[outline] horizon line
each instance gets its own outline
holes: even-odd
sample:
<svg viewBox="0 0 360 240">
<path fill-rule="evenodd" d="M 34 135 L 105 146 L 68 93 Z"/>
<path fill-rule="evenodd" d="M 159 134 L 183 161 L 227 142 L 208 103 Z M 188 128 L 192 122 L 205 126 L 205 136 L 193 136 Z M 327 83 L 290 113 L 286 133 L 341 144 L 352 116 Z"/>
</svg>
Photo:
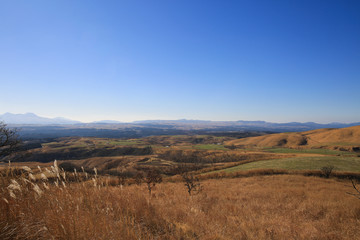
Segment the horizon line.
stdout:
<svg viewBox="0 0 360 240">
<path fill-rule="evenodd" d="M 23 115 L 30 114 L 34 115 L 38 117 L 45 118 L 52 120 L 59 118 L 70 121 L 75 121 L 80 123 L 59 124 L 62 125 L 87 124 L 97 123 L 108 124 L 127 124 L 145 121 L 191 121 L 214 122 L 242 122 L 240 121 L 247 122 L 260 122 L 280 124 L 291 123 L 301 123 L 303 124 L 308 123 L 312 123 L 324 125 L 329 124 L 347 124 L 360 123 L 360 121 L 348 122 L 339 122 L 335 121 L 331 122 L 322 122 L 322 123 L 314 121 L 306 121 L 302 122 L 298 121 L 290 121 L 286 122 L 282 121 L 278 121 L 256 120 L 245 120 L 241 119 L 235 120 L 216 120 L 194 119 L 183 118 L 171 119 L 163 119 L 159 118 L 153 119 L 145 119 L 129 121 L 125 121 L 110 119 L 106 119 L 91 121 L 83 121 L 65 117 L 42 116 L 41 116 L 32 112 L 20 113 L 16 113 L 6 112 L 2 114 L 0 114 L 1 115 L 9 114 L 16 115 Z M 112 121 L 115 123 L 103 123 L 101 122 Z M 33 124 L 28 124 L 31 125 L 35 125 Z M 56 123 L 53 124 L 57 125 Z"/>
</svg>

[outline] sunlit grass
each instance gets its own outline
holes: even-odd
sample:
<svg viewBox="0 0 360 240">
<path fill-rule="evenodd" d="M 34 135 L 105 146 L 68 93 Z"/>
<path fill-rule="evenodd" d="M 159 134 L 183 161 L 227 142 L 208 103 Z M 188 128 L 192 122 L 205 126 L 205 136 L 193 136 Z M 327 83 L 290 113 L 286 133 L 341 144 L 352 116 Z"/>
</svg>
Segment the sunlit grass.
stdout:
<svg viewBox="0 0 360 240">
<path fill-rule="evenodd" d="M 226 148 L 222 145 L 212 144 L 196 144 L 198 145 L 193 145 L 192 147 L 193 149 L 206 150 L 230 150 Z"/>
<path fill-rule="evenodd" d="M 360 172 L 360 157 L 349 157 L 327 156 L 322 157 L 298 157 L 278 159 L 271 160 L 257 161 L 240 165 L 222 170 L 220 171 L 230 172 L 243 171 L 255 169 L 274 169 L 297 170 L 320 170 L 322 167 L 330 165 L 334 166 L 336 171 Z"/>
<path fill-rule="evenodd" d="M 357 155 L 354 153 L 342 151 L 339 151 L 327 149 L 301 149 L 283 148 L 264 148 L 265 151 L 276 153 L 297 153 L 314 154 L 333 155 L 347 155 L 352 156 Z"/>
<path fill-rule="evenodd" d="M 150 239 L 166 240 L 187 239 L 334 239 L 357 239 L 360 216 L 359 199 L 345 193 L 352 190 L 347 186 L 348 182 L 340 182 L 334 179 L 286 175 L 280 176 L 263 176 L 201 181 L 202 191 L 190 197 L 183 182 L 167 182 L 157 185 L 150 196 L 145 185 L 120 185 L 118 181 L 113 182 L 106 177 L 63 172 L 55 166 L 49 170 L 42 168 L 24 171 L 18 176 L 5 171 L 0 173 L 0 239 Z M 45 171 L 53 174 L 56 180 L 34 180 L 31 176 L 35 171 L 40 174 Z M 74 182 L 68 179 L 74 177 Z"/>
</svg>

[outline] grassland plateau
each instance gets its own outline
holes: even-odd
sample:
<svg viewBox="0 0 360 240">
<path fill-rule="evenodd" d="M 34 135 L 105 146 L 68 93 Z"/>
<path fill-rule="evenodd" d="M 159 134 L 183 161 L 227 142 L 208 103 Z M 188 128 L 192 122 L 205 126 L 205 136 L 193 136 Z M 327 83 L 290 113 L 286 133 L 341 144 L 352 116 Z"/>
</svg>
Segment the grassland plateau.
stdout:
<svg viewBox="0 0 360 240">
<path fill-rule="evenodd" d="M 6 160 L 14 160 L 9 164 L 1 164 L 0 239 L 358 239 L 358 228 L 360 221 L 360 202 L 356 180 L 360 180 L 360 126 L 340 129 L 322 129 L 303 132 L 281 133 L 242 138 L 208 135 L 170 135 L 120 139 L 116 138 L 70 137 L 60 138 L 38 144 Z"/>
</svg>

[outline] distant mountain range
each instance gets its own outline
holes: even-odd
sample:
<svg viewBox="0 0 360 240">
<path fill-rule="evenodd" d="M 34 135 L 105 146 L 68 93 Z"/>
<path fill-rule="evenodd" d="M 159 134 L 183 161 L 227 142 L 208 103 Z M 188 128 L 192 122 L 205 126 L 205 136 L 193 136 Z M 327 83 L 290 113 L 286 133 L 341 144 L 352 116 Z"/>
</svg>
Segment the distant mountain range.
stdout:
<svg viewBox="0 0 360 240">
<path fill-rule="evenodd" d="M 70 125 L 67 127 L 76 128 L 80 127 L 93 128 L 99 128 L 112 129 L 128 127 L 144 127 L 189 130 L 196 130 L 203 129 L 225 131 L 253 130 L 264 131 L 276 131 L 280 132 L 291 131 L 303 131 L 324 128 L 342 128 L 360 125 L 360 122 L 345 124 L 347 123 L 337 123 L 321 124 L 313 122 L 299 123 L 301 122 L 278 123 L 274 123 L 263 121 L 245 121 L 241 120 L 237 121 L 217 121 L 195 120 L 179 119 L 181 120 L 152 120 L 136 121 L 129 123 L 124 123 L 117 121 L 111 120 L 95 121 L 97 122 L 85 123 L 81 122 L 59 117 L 55 118 L 47 118 L 38 116 L 34 113 L 18 114 L 7 113 L 0 115 L 0 121 L 4 121 L 6 124 L 15 125 Z"/>
<path fill-rule="evenodd" d="M 120 124 L 124 122 L 113 120 L 102 120 L 100 121 L 95 121 L 90 123 L 97 124 Z"/>
<path fill-rule="evenodd" d="M 339 123 L 335 122 L 333 123 L 323 124 L 312 122 L 307 122 L 303 123 L 299 122 L 277 123 L 268 122 L 264 121 L 245 121 L 241 120 L 237 121 L 218 121 L 196 120 L 190 120 L 183 119 L 179 120 L 154 120 L 136 121 L 132 123 L 139 125 L 150 126 L 148 125 L 154 126 L 158 125 L 159 126 L 163 125 L 174 126 L 191 126 L 197 128 L 212 128 L 216 127 L 223 128 L 247 129 L 266 131 L 266 130 L 275 131 L 302 131 L 318 129 L 323 128 L 341 128 L 355 126 L 360 125 L 360 122 L 350 123 Z"/>
<path fill-rule="evenodd" d="M 41 117 L 33 113 L 18 114 L 6 113 L 2 115 L 0 115 L 0 121 L 3 121 L 8 124 L 22 124 L 27 125 L 25 124 L 44 125 L 53 125 L 72 124 L 76 124 L 81 123 L 81 122 L 68 119 L 60 117 L 55 118 L 51 118 Z"/>
</svg>

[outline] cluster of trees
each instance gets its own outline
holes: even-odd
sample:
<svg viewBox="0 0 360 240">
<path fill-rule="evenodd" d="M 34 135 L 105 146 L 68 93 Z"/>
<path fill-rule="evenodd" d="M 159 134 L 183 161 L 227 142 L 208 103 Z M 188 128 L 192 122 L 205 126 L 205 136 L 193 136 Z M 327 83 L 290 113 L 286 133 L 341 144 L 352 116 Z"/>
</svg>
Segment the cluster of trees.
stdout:
<svg viewBox="0 0 360 240">
<path fill-rule="evenodd" d="M 148 171 L 147 171 L 145 175 L 140 172 L 135 176 L 135 180 L 136 184 L 140 184 L 144 181 L 146 183 L 149 194 L 150 196 L 155 185 L 162 182 L 162 176 L 159 170 L 157 169 L 152 169 Z M 199 178 L 196 177 L 192 174 L 187 172 L 183 174 L 182 175 L 183 181 L 185 182 L 185 186 L 189 195 L 193 195 L 193 194 L 201 192 L 203 188 L 202 187 L 200 183 Z"/>
</svg>

